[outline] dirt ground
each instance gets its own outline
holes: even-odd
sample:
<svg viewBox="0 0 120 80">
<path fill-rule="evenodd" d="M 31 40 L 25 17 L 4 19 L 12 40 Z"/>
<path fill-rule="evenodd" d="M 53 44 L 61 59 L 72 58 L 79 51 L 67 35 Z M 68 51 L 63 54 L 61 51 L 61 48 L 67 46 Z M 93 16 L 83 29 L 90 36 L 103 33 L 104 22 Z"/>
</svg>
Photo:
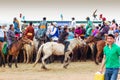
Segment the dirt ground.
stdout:
<svg viewBox="0 0 120 80">
<path fill-rule="evenodd" d="M 33 68 L 33 66 L 32 68 L 33 64 L 24 64 L 22 63 L 18 64 L 18 68 L 15 68 L 14 63 L 12 67 L 13 68 L 8 68 L 8 66 L 4 67 L 6 68 L 1 67 L 0 70 L 0 80 L 94 80 L 94 76 L 95 74 L 99 69 L 100 65 L 98 66 L 99 65 L 95 65 L 95 63 L 91 61 L 86 61 L 88 62 L 71 62 L 69 66 L 68 65 L 68 69 L 65 69 L 61 66 L 64 66 L 60 63 L 56 63 L 48 64 L 47 66 L 48 70 L 45 70 L 41 69 L 41 63 L 39 63 L 36 65 L 37 66 Z M 120 78 L 118 79 L 119 80 L 120 80 Z"/>
</svg>

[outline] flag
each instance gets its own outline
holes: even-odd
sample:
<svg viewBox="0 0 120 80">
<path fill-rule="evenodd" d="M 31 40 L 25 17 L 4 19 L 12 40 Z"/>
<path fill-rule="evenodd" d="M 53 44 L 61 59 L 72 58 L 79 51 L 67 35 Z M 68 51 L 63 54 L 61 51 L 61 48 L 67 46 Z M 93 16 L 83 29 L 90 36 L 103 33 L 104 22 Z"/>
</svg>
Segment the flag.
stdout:
<svg viewBox="0 0 120 80">
<path fill-rule="evenodd" d="M 63 14 L 60 14 L 60 17 L 62 21 L 63 19 Z"/>
</svg>

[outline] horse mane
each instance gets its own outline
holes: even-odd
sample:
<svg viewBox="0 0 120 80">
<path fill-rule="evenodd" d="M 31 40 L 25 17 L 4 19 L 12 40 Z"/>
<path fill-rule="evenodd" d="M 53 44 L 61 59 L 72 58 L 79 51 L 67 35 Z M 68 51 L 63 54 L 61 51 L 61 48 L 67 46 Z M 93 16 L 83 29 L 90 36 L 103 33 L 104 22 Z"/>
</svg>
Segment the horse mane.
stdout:
<svg viewBox="0 0 120 80">
<path fill-rule="evenodd" d="M 9 44 L 9 48 L 10 50 L 15 43 L 16 45 L 18 41 L 22 39 L 22 37 L 21 37 L 16 40 L 10 45 Z"/>
</svg>

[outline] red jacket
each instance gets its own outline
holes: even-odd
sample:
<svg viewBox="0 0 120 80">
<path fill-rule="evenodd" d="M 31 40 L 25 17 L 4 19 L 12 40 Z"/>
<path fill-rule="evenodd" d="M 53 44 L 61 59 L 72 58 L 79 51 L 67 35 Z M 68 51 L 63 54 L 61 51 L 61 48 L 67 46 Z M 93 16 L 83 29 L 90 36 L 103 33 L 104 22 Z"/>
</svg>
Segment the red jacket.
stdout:
<svg viewBox="0 0 120 80">
<path fill-rule="evenodd" d="M 34 36 L 34 28 L 32 26 L 28 26 L 25 32 L 25 36 L 26 35 L 28 39 L 33 40 Z"/>
</svg>

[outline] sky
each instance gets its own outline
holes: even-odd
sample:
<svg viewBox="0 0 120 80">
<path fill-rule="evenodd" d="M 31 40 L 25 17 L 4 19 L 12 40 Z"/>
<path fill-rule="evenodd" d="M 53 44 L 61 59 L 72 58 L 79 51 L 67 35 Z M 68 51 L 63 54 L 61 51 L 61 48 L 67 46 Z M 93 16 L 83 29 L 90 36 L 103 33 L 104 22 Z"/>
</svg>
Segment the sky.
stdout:
<svg viewBox="0 0 120 80">
<path fill-rule="evenodd" d="M 102 15 L 108 19 L 106 20 L 111 20 L 113 19 L 120 20 L 120 10 L 119 12 L 120 4 L 119 6 L 120 0 L 1 0 L 0 3 L 0 22 L 10 22 L 12 23 L 13 18 L 16 17 L 20 20 L 21 20 L 19 16 L 21 12 L 23 17 L 24 16 L 25 16 L 25 20 L 42 20 L 43 17 L 47 17 L 47 20 L 61 20 L 60 16 L 62 13 L 64 21 L 65 20 L 71 20 L 72 17 L 75 17 L 76 20 L 86 20 L 84 19 L 88 16 L 92 19 L 93 19 L 92 15 L 95 10 L 97 9 L 97 18 L 98 18 L 100 14 L 104 14 Z"/>
</svg>

